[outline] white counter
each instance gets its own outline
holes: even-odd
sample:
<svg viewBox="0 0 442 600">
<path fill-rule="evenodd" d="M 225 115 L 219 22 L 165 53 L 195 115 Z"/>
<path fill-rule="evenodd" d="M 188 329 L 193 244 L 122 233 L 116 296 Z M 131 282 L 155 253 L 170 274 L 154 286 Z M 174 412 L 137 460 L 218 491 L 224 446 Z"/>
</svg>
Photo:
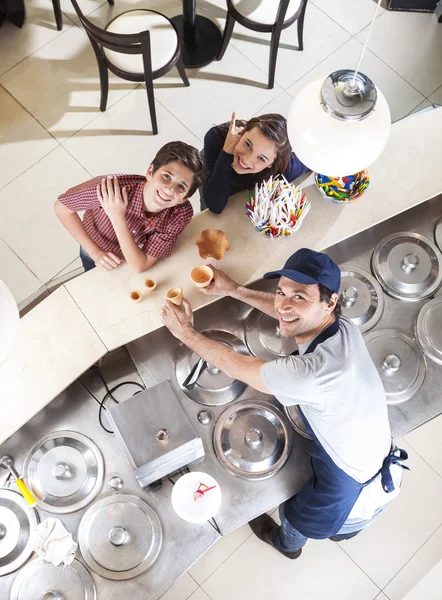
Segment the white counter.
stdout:
<svg viewBox="0 0 442 600">
<path fill-rule="evenodd" d="M 195 216 L 180 238 L 173 255 L 168 259 L 159 261 L 148 273 L 158 281 L 157 290 L 137 305 L 130 301 L 129 294 L 132 289 L 143 290 L 144 275 L 131 273 L 126 264 L 111 272 L 94 270 L 67 283 L 66 287 L 109 350 L 119 347 L 160 327 L 160 311 L 166 292 L 172 287 L 181 286 L 194 308 L 199 308 L 217 299 L 199 294 L 190 279 L 190 273 L 193 267 L 203 262 L 194 243 L 201 231 L 206 228 L 222 229 L 227 235 L 232 247 L 218 265 L 243 285 L 262 277 L 262 273 L 281 267 L 288 256 L 299 248 L 306 246 L 319 251 L 410 208 L 442 192 L 442 145 L 440 139 L 442 128 L 442 108 L 394 124 L 388 146 L 380 158 L 370 169 L 371 184 L 366 193 L 351 205 L 341 206 L 323 198 L 317 190 L 311 176 L 303 185 L 312 206 L 300 230 L 293 236 L 272 240 L 255 231 L 244 213 L 246 194 L 242 193 L 231 199 L 225 211 L 219 216 L 206 211 Z"/>
<path fill-rule="evenodd" d="M 93 364 L 106 354 L 107 350 L 82 313 L 65 289 L 60 288 L 52 294 L 20 320 L 19 338 L 12 356 L 0 369 L 0 444 L 4 441 L 38 412 Z"/>
<path fill-rule="evenodd" d="M 370 169 L 371 184 L 365 195 L 349 206 L 340 206 L 322 198 L 310 178 L 303 185 L 312 206 L 301 229 L 293 236 L 276 240 L 270 239 L 256 232 L 244 214 L 245 193 L 233 198 L 221 216 L 206 212 L 196 215 L 181 237 L 172 257 L 158 262 L 148 273 L 158 281 L 158 287 L 150 296 L 146 293 L 142 303 L 133 304 L 128 295 L 133 288 L 143 290 L 144 274 L 132 274 L 126 264 L 112 272 L 95 269 L 69 282 L 45 300 L 21 320 L 20 339 L 13 356 L 0 371 L 0 399 L 2 414 L 0 421 L 0 443 L 19 428 L 109 350 L 114 349 L 161 327 L 160 312 L 166 292 L 172 287 L 181 286 L 195 310 L 217 299 L 199 294 L 189 278 L 191 269 L 202 262 L 194 242 L 203 228 L 224 229 L 232 246 L 218 266 L 245 285 L 257 279 L 265 272 L 282 266 L 288 256 L 300 247 L 307 246 L 319 251 L 429 199 L 442 193 L 442 145 L 440 139 L 442 128 L 442 109 L 436 109 L 393 124 L 390 141 L 383 154 Z"/>
</svg>

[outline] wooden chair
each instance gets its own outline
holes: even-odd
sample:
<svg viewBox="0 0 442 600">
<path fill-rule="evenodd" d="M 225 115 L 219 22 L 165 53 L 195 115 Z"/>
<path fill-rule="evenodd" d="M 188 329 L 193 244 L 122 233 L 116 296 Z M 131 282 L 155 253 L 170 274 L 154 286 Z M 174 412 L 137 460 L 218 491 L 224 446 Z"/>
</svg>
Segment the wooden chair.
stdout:
<svg viewBox="0 0 442 600">
<path fill-rule="evenodd" d="M 61 5 L 61 1 L 59 0 L 52 0 L 53 8 L 56 21 L 57 30 L 61 31 L 63 28 L 63 23 Z M 113 6 L 114 4 L 114 0 L 108 0 L 109 5 Z"/>
<path fill-rule="evenodd" d="M 222 41 L 217 60 L 221 60 L 226 50 L 232 35 L 235 21 L 247 28 L 258 32 L 271 33 L 268 87 L 273 89 L 274 83 L 277 55 L 281 32 L 297 21 L 298 49 L 303 51 L 303 30 L 305 14 L 308 0 L 272 0 L 227 0 L 227 18 Z"/>
<path fill-rule="evenodd" d="M 157 12 L 149 10 L 132 10 L 121 14 L 111 20 L 104 30 L 91 23 L 82 13 L 76 1 L 71 1 L 89 38 L 97 60 L 100 78 L 101 94 L 100 110 L 106 111 L 108 92 L 108 70 L 127 81 L 145 82 L 152 125 L 153 135 L 158 134 L 153 84 L 153 80 L 162 76 L 176 66 L 185 86 L 190 86 L 181 57 L 181 48 L 178 34 L 174 26 L 168 18 Z"/>
</svg>

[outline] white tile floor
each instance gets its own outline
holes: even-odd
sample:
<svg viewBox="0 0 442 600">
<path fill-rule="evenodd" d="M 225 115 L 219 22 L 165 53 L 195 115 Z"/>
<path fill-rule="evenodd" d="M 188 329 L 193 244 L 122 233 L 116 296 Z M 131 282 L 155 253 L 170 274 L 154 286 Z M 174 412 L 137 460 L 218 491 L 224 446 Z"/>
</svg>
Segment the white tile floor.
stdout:
<svg viewBox="0 0 442 600">
<path fill-rule="evenodd" d="M 375 8 L 374 0 L 310 0 L 306 16 L 304 53 L 296 53 L 296 28 L 290 28 L 282 35 L 275 88 L 267 91 L 268 37 L 236 26 L 230 46 L 222 62 L 188 72 L 192 86 L 184 89 L 175 70 L 155 83 L 159 136 L 152 136 L 144 88 L 112 77 L 107 112 L 100 113 L 98 74 L 94 55 L 69 1 L 63 0 L 64 30 L 58 33 L 49 0 L 27 0 L 27 20 L 22 31 L 5 22 L 0 30 L 0 276 L 10 287 L 20 304 L 51 282 L 78 270 L 78 248 L 56 219 L 51 207 L 57 196 L 72 185 L 92 176 L 109 172 L 144 172 L 157 149 L 170 139 L 180 139 L 201 147 L 205 131 L 213 124 L 228 119 L 234 108 L 240 118 L 271 111 L 287 115 L 292 98 L 307 81 L 338 68 L 354 67 Z M 403 494 L 369 530 L 356 539 L 340 545 L 327 541 L 309 543 L 301 559 L 293 563 L 258 541 L 246 525 L 220 541 L 164 596 L 164 600 L 229 600 L 233 598 L 323 599 L 400 600 L 442 559 L 442 416 L 405 437 L 403 441 L 409 451 L 412 471 L 405 474 Z M 385 93 L 394 121 L 442 100 L 442 27 L 433 15 L 380 11 L 363 67 Z M 95 23 L 103 24 L 116 14 L 137 6 L 155 8 L 170 16 L 181 12 L 180 0 L 117 0 L 114 9 L 102 0 L 81 0 L 80 5 Z M 225 26 L 225 0 L 197 0 L 198 11 Z"/>
</svg>

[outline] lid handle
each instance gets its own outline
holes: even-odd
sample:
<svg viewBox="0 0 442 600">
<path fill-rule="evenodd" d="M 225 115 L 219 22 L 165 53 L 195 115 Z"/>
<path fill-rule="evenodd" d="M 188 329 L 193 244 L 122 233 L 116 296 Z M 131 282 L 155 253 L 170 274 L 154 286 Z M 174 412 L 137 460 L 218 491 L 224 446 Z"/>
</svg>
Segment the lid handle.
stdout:
<svg viewBox="0 0 442 600">
<path fill-rule="evenodd" d="M 385 356 L 385 357 L 382 363 L 382 368 L 387 374 L 391 374 L 395 372 L 399 369 L 401 365 L 401 361 L 399 357 L 395 354 L 389 354 Z"/>
<path fill-rule="evenodd" d="M 206 370 L 207 368 L 207 372 L 213 375 L 215 375 L 219 373 L 220 371 L 220 369 L 209 363 L 207 363 Z"/>
<path fill-rule="evenodd" d="M 161 443 L 162 443 L 166 442 L 169 436 L 168 430 L 165 428 L 163 428 L 159 430 L 156 435 L 156 439 Z"/>
<path fill-rule="evenodd" d="M 109 487 L 115 491 L 119 491 L 123 487 L 124 483 L 123 479 L 120 476 L 116 475 L 109 480 Z"/>
<path fill-rule="evenodd" d="M 44 592 L 42 596 L 41 595 L 41 600 L 63 600 L 63 596 L 59 591 L 53 590 L 47 590 L 49 591 Z"/>
<path fill-rule="evenodd" d="M 247 445 L 253 448 L 258 446 L 262 443 L 263 439 L 263 435 L 261 431 L 257 429 L 251 429 L 246 433 L 245 437 L 245 441 Z"/>
<path fill-rule="evenodd" d="M 406 273 L 408 274 L 414 271 L 418 266 L 420 261 L 418 256 L 414 253 L 408 253 L 403 259 L 401 265 L 402 270 Z"/>
<path fill-rule="evenodd" d="M 355 304 L 359 294 L 357 290 L 354 286 L 350 286 L 346 288 L 342 292 L 341 296 L 341 300 L 344 305 L 344 306 L 348 308 L 353 306 Z"/>
<path fill-rule="evenodd" d="M 5 538 L 7 534 L 7 530 L 5 525 L 2 523 L 0 523 L 0 541 L 4 539 Z"/>
<path fill-rule="evenodd" d="M 122 546 L 128 542 L 130 538 L 129 532 L 123 526 L 117 526 L 110 530 L 109 535 L 109 540 L 113 545 L 117 547 Z"/>
<path fill-rule="evenodd" d="M 55 479 L 60 480 L 69 480 L 73 478 L 75 473 L 73 468 L 67 463 L 63 462 L 59 462 L 52 468 L 52 473 Z"/>
</svg>

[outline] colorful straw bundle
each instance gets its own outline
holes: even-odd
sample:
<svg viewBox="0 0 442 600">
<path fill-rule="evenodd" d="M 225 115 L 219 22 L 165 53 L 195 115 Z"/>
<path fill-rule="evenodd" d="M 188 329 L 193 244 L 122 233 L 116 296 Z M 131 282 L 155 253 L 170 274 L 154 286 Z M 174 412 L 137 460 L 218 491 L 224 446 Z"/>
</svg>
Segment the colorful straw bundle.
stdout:
<svg viewBox="0 0 442 600">
<path fill-rule="evenodd" d="M 301 225 L 302 221 L 309 210 L 311 206 L 305 195 L 296 185 L 289 183 L 283 175 L 275 178 L 271 177 L 260 185 L 256 184 L 254 194 L 249 194 L 249 199 L 245 206 L 246 213 L 256 230 L 270 237 L 278 237 L 292 235 Z"/>
<path fill-rule="evenodd" d="M 319 174 L 315 174 L 315 182 L 322 195 L 338 203 L 354 201 L 366 190 L 370 182 L 367 169 L 356 174 L 342 177 L 331 177 Z"/>
</svg>

